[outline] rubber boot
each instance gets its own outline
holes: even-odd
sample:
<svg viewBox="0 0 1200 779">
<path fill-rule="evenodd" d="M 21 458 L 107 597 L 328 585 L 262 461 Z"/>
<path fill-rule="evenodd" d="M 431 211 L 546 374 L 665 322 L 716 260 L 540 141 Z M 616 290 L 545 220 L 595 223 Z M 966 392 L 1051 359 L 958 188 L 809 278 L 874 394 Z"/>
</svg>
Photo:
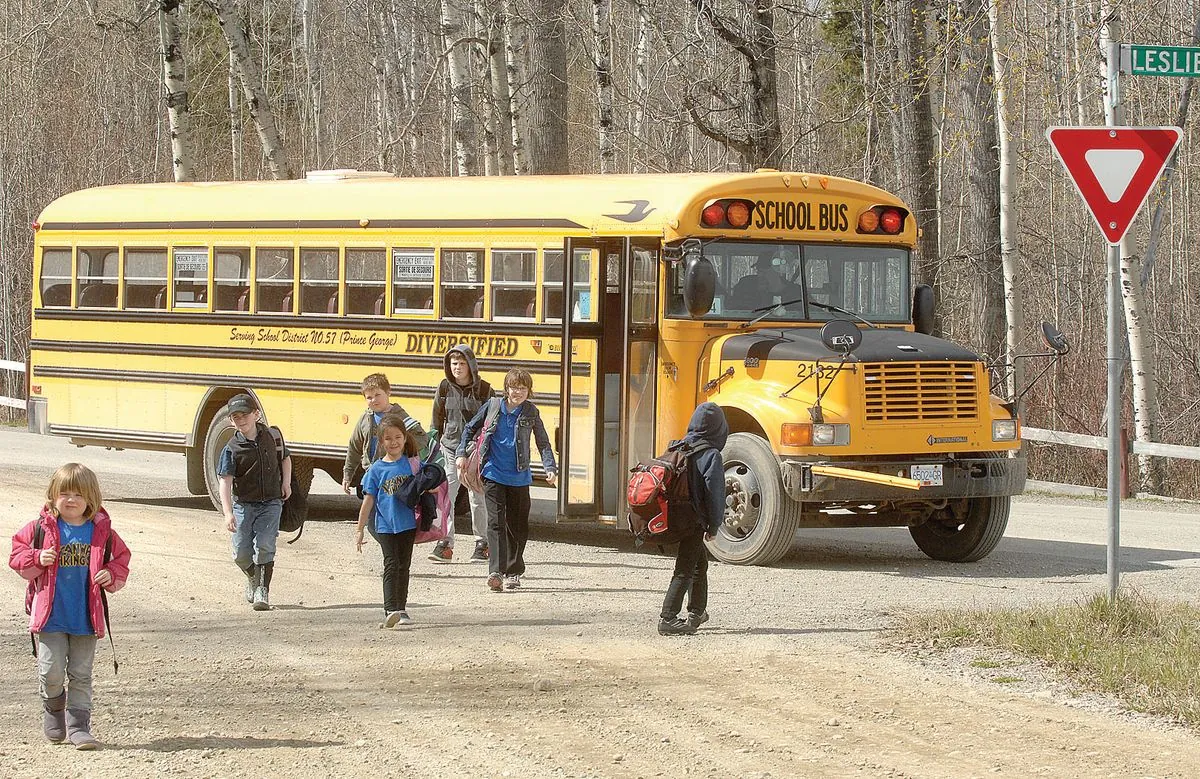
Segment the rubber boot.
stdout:
<svg viewBox="0 0 1200 779">
<path fill-rule="evenodd" d="M 54 698 L 43 698 L 43 724 L 45 737 L 52 743 L 62 743 L 66 737 L 66 728 L 64 711 L 66 703 L 66 691 Z"/>
<path fill-rule="evenodd" d="M 245 598 L 248 603 L 253 603 L 254 597 L 254 591 L 257 583 L 258 571 L 258 566 L 253 563 L 243 570 L 247 578 L 245 589 Z"/>
<path fill-rule="evenodd" d="M 257 577 L 256 586 L 254 591 L 253 604 L 254 610 L 263 611 L 270 609 L 269 600 L 269 586 L 273 570 L 273 562 L 268 563 L 257 565 Z"/>
<path fill-rule="evenodd" d="M 67 738 L 78 750 L 95 750 L 99 745 L 90 732 L 90 726 L 91 710 L 67 709 L 65 713 L 65 722 Z"/>
</svg>

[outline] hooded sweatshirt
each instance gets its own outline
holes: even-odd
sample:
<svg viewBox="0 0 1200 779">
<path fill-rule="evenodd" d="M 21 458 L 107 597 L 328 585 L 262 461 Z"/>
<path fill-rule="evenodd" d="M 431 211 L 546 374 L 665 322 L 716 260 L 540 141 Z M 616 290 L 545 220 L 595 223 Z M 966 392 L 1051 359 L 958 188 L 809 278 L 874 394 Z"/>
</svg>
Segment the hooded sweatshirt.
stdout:
<svg viewBox="0 0 1200 779">
<path fill-rule="evenodd" d="M 431 428 L 440 431 L 440 440 L 448 458 L 456 456 L 462 447 L 462 433 L 466 425 L 493 394 L 490 384 L 480 377 L 475 356 L 469 345 L 461 344 L 450 349 L 444 357 L 444 369 L 446 377 L 440 384 L 435 394 L 432 413 Z M 450 368 L 450 356 L 457 352 L 466 360 L 470 374 L 470 382 L 464 387 L 455 381 Z"/>
<path fill-rule="evenodd" d="M 695 511 L 698 525 L 711 534 L 715 534 L 723 520 L 725 505 L 725 479 L 723 458 L 721 452 L 728 438 L 729 432 L 728 424 L 721 408 L 711 401 L 699 405 L 693 413 L 683 440 L 696 452 L 691 456 L 688 475 L 691 507 Z"/>
</svg>

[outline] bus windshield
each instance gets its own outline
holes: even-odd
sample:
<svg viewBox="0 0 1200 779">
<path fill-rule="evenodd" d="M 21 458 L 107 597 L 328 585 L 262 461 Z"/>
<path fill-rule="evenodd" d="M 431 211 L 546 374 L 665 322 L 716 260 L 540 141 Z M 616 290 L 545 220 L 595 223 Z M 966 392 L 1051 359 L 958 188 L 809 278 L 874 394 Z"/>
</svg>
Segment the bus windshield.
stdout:
<svg viewBox="0 0 1200 779">
<path fill-rule="evenodd" d="M 858 246 L 764 242 L 713 241 L 704 245 L 702 251 L 716 269 L 717 281 L 713 307 L 703 318 L 747 321 L 757 317 L 774 304 L 798 301 L 771 311 L 763 321 L 824 321 L 845 316 L 816 306 L 807 306 L 808 301 L 846 309 L 874 323 L 906 323 L 910 321 L 909 251 L 901 247 Z M 668 271 L 668 317 L 688 318 L 682 295 L 684 261 L 672 263 Z"/>
</svg>

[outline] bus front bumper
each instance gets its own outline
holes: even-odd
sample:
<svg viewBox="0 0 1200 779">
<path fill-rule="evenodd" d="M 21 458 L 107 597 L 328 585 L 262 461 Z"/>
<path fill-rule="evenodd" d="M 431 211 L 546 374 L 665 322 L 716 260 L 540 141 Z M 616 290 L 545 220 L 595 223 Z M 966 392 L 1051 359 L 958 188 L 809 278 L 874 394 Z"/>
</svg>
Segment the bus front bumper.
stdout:
<svg viewBox="0 0 1200 779">
<path fill-rule="evenodd" d="M 800 502 L 852 502 L 919 501 L 969 497 L 1012 496 L 1023 492 L 1027 477 L 1027 462 L 1023 456 L 990 458 L 978 457 L 920 461 L 901 460 L 886 462 L 824 461 L 785 460 L 780 464 L 784 488 L 790 497 Z M 835 477 L 812 472 L 815 465 L 826 465 L 868 473 L 906 478 L 916 478 L 940 475 L 941 484 L 927 484 L 916 490 L 848 478 Z"/>
</svg>

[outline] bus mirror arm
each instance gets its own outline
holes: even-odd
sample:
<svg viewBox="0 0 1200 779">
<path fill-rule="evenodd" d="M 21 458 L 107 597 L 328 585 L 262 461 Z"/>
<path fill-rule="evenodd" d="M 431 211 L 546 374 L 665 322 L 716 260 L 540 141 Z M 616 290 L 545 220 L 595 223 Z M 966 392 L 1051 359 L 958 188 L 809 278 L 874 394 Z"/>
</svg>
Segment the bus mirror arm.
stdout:
<svg viewBox="0 0 1200 779">
<path fill-rule="evenodd" d="M 1069 342 L 1058 329 L 1048 322 L 1043 322 L 1041 326 L 1043 338 L 1050 350 L 1046 352 L 1029 353 L 1016 355 L 1011 362 L 998 361 L 988 366 L 989 370 L 996 370 L 1000 375 L 990 390 L 994 395 L 1001 390 L 1008 377 L 1015 368 L 1018 360 L 1042 359 L 1046 360 L 1041 370 L 1022 388 L 1016 390 L 1012 401 L 1008 405 L 1015 419 L 1018 414 L 1021 400 L 1070 350 Z"/>
</svg>

